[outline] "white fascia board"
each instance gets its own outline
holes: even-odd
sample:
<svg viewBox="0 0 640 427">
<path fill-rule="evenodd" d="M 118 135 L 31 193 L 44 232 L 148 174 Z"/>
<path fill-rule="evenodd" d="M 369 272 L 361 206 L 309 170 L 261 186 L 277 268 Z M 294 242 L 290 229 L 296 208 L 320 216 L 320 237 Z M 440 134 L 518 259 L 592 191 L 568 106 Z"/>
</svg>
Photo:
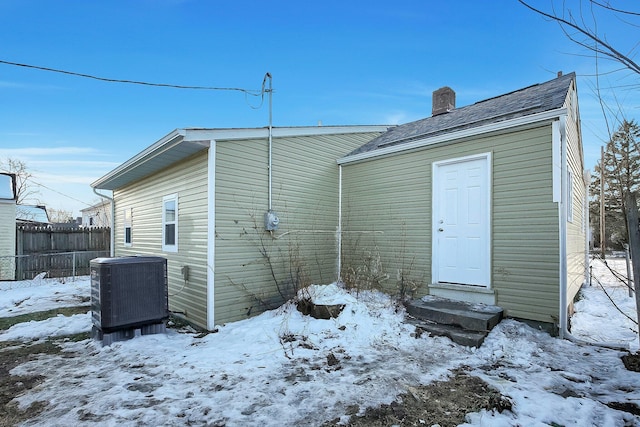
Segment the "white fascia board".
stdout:
<svg viewBox="0 0 640 427">
<path fill-rule="evenodd" d="M 164 153 L 182 143 L 199 144 L 207 147 L 211 141 L 234 140 L 260 138 L 268 138 L 268 128 L 206 129 L 187 128 L 189 129 L 176 129 L 99 179 L 90 184 L 92 188 L 99 188 L 120 175 Z M 284 137 L 341 134 L 372 132 L 386 132 L 390 126 L 386 125 L 356 125 L 352 126 L 329 126 L 272 128 L 272 137 Z"/>
<path fill-rule="evenodd" d="M 544 112 L 493 123 L 485 125 L 430 137 L 396 145 L 344 157 L 337 160 L 339 165 L 354 163 L 378 157 L 416 149 L 432 145 L 444 143 L 460 139 L 504 130 L 515 127 L 527 125 L 548 120 L 555 119 L 566 114 L 566 108 L 561 108 Z"/>
<path fill-rule="evenodd" d="M 184 130 L 180 129 L 176 129 L 142 151 L 99 179 L 90 184 L 92 188 L 100 188 L 100 185 L 112 179 L 123 172 L 133 167 L 138 164 L 142 163 L 150 158 L 155 156 L 162 152 L 166 151 L 168 145 L 170 146 L 177 138 L 180 142 L 184 136 Z"/>
<path fill-rule="evenodd" d="M 372 132 L 386 132 L 392 125 L 354 125 L 352 126 L 324 126 L 302 127 L 272 127 L 272 137 L 283 137 L 306 136 L 359 133 Z M 269 134 L 269 130 L 266 126 L 265 128 L 248 128 L 226 129 L 197 129 L 195 128 L 183 129 L 185 141 L 195 141 L 218 140 L 216 141 L 262 138 L 267 138 Z"/>
</svg>

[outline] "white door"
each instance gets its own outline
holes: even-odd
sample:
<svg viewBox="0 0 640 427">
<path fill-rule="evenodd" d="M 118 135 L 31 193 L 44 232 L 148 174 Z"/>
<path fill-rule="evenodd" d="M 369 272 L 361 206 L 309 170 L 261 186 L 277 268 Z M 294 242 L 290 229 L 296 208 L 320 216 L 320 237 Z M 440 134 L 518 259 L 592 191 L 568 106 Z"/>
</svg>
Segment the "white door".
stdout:
<svg viewBox="0 0 640 427">
<path fill-rule="evenodd" d="M 434 240 L 434 267 L 433 271 L 435 281 L 442 283 L 449 283 L 482 286 L 488 287 L 490 283 L 489 267 L 490 263 L 489 184 L 489 155 L 480 158 L 464 159 L 457 161 L 435 163 L 434 168 Z"/>
</svg>

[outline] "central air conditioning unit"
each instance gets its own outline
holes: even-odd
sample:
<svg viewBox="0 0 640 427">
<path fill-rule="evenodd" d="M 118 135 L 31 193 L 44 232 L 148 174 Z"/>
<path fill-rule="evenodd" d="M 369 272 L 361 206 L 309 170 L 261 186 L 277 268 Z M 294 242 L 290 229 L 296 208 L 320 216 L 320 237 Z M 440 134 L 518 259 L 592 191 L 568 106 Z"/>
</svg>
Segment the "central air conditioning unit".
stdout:
<svg viewBox="0 0 640 427">
<path fill-rule="evenodd" d="M 138 332 L 142 335 L 166 331 L 164 321 L 169 318 L 168 300 L 167 260 L 161 257 L 145 256 L 130 256 L 132 257 L 97 258 L 90 261 L 91 285 L 91 306 L 93 326 L 92 331 L 93 337 L 102 341 L 106 345 L 135 336 Z"/>
</svg>

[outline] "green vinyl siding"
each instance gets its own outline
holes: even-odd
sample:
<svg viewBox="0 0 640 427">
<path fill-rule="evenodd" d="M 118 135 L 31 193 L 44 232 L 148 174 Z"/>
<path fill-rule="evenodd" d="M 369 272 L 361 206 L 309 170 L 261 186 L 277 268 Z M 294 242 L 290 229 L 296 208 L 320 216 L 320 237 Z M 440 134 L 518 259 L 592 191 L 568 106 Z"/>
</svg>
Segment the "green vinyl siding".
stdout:
<svg viewBox="0 0 640 427">
<path fill-rule="evenodd" d="M 279 229 L 271 233 L 264 231 L 264 214 L 268 208 L 268 144 L 267 139 L 216 141 L 215 187 L 215 323 L 239 320 L 277 306 L 292 295 L 295 284 L 329 283 L 337 279 L 337 251 L 336 234 L 338 222 L 338 169 L 336 159 L 374 138 L 378 133 L 343 134 L 273 138 L 272 156 L 272 208 L 280 218 Z"/>
<path fill-rule="evenodd" d="M 567 298 L 570 303 L 585 281 L 587 269 L 586 248 L 587 231 L 589 226 L 585 210 L 586 206 L 586 193 L 588 186 L 584 181 L 584 168 L 582 147 L 581 142 L 579 117 L 576 113 L 578 109 L 568 108 L 569 113 L 566 123 L 568 168 L 572 171 L 573 178 L 572 199 L 572 221 L 567 223 Z M 567 102 L 573 102 L 572 95 L 574 89 L 572 88 L 567 97 Z"/>
<path fill-rule="evenodd" d="M 497 304 L 503 307 L 509 316 L 554 323 L 558 313 L 559 270 L 558 209 L 552 198 L 552 152 L 551 123 L 538 126 L 502 134 L 468 139 L 343 166 L 343 275 L 345 279 L 371 272 L 373 266 L 380 270 L 377 275 L 382 286 L 387 290 L 396 291 L 402 278 L 421 285 L 417 294 L 426 294 L 431 280 L 432 162 L 491 152 L 491 248 L 491 288 L 495 291 Z"/>
<path fill-rule="evenodd" d="M 114 196 L 116 201 L 115 242 L 116 256 L 124 256 L 141 254 L 167 257 L 170 310 L 183 313 L 187 319 L 202 327 L 206 327 L 207 271 L 207 151 L 204 151 L 155 174 L 115 191 Z M 178 194 L 178 252 L 162 252 L 162 220 L 163 196 Z M 124 209 L 131 209 L 131 225 L 132 241 L 131 246 L 124 247 Z M 181 266 L 189 266 L 189 281 L 184 282 L 181 272 Z"/>
</svg>

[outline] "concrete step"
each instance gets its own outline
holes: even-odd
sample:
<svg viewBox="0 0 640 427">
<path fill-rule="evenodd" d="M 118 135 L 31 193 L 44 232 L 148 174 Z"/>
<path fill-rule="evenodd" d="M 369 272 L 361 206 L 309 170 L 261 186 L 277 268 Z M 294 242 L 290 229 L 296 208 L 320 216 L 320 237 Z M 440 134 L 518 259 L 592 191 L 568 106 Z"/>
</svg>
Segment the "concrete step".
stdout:
<svg viewBox="0 0 640 427">
<path fill-rule="evenodd" d="M 457 326 L 470 331 L 477 331 L 484 332 L 489 331 L 499 323 L 502 318 L 503 311 L 500 307 L 481 304 L 473 304 L 434 297 L 427 297 L 417 300 L 411 300 L 406 303 L 406 309 L 408 314 L 415 318 L 427 321 L 441 325 L 450 325 Z"/>
<path fill-rule="evenodd" d="M 427 332 L 431 335 L 447 337 L 457 344 L 470 347 L 480 347 L 488 334 L 486 331 L 474 331 L 466 330 L 458 326 L 450 325 L 441 325 L 431 322 L 411 317 L 407 317 L 406 323 L 414 325 L 416 328 Z"/>
</svg>

